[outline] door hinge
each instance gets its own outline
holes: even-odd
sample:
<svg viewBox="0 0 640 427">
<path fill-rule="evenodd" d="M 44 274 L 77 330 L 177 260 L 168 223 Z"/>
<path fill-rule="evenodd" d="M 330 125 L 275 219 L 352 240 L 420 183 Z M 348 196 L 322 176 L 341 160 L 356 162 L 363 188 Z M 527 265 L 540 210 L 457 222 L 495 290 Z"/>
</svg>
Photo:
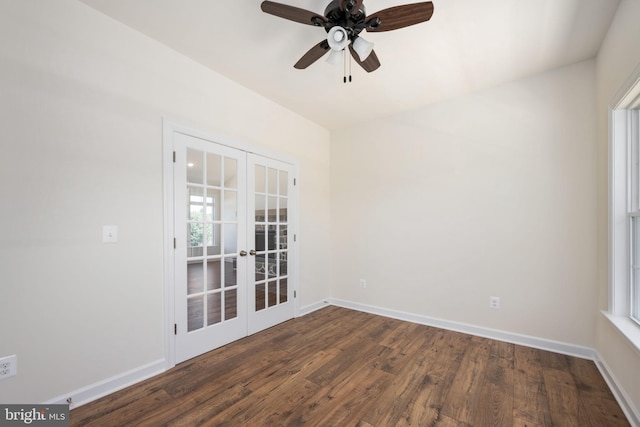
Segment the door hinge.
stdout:
<svg viewBox="0 0 640 427">
<path fill-rule="evenodd" d="M 297 242 L 297 235 L 295 234 L 294 233 L 293 238 L 294 242 Z"/>
<path fill-rule="evenodd" d="M 173 240 L 173 247 L 175 250 L 177 246 L 177 242 L 175 237 Z"/>
<path fill-rule="evenodd" d="M 293 180 L 293 185 L 296 186 L 297 185 L 297 181 L 295 177 Z"/>
<path fill-rule="evenodd" d="M 174 335 L 177 335 L 177 324 L 174 324 Z"/>
<path fill-rule="evenodd" d="M 177 152 L 173 151 L 173 162 L 176 163 L 176 153 Z"/>
<path fill-rule="evenodd" d="M 297 298 L 297 291 L 294 290 L 294 298 Z"/>
</svg>

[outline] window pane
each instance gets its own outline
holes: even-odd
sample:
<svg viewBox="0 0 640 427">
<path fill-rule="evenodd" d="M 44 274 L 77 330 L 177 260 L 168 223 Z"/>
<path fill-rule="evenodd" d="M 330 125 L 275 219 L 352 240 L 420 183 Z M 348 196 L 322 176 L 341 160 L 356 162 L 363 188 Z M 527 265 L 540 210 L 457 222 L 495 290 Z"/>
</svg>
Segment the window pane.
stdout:
<svg viewBox="0 0 640 427">
<path fill-rule="evenodd" d="M 265 209 L 266 205 L 265 196 L 261 195 L 256 195 L 255 198 L 255 221 L 258 222 L 265 222 L 266 220 L 266 211 Z"/>
<path fill-rule="evenodd" d="M 277 281 L 271 281 L 269 282 L 268 283 L 268 306 L 271 307 L 276 305 L 277 303 Z"/>
<path fill-rule="evenodd" d="M 288 199 L 284 198 L 280 198 L 280 200 L 279 221 L 282 223 L 286 223 L 288 220 L 288 210 L 287 206 L 288 202 Z"/>
<path fill-rule="evenodd" d="M 237 317 L 237 289 L 233 289 L 225 291 L 225 320 L 232 319 Z"/>
<path fill-rule="evenodd" d="M 213 290 L 221 288 L 221 262 L 218 258 L 218 260 L 207 260 L 207 290 Z"/>
<path fill-rule="evenodd" d="M 268 222 L 275 223 L 277 220 L 277 197 L 273 197 L 269 196 L 268 199 L 268 210 L 267 214 Z"/>
<path fill-rule="evenodd" d="M 287 249 L 287 234 L 288 234 L 286 225 L 281 225 L 279 228 L 279 233 L 277 239 L 278 249 L 285 250 Z"/>
<path fill-rule="evenodd" d="M 285 279 L 280 279 L 280 303 L 284 303 L 287 302 L 288 298 L 288 285 L 286 277 Z"/>
<path fill-rule="evenodd" d="M 640 323 L 640 217 L 632 217 L 632 271 L 630 295 L 631 297 L 631 317 Z"/>
<path fill-rule="evenodd" d="M 204 199 L 203 188 L 190 186 L 187 193 L 187 215 L 189 220 L 202 221 L 204 218 Z"/>
<path fill-rule="evenodd" d="M 211 153 L 207 153 L 207 184 L 211 186 L 221 186 L 221 177 L 222 173 L 221 162 L 222 161 L 221 156 Z"/>
<path fill-rule="evenodd" d="M 190 295 L 196 293 L 203 292 L 203 284 L 204 280 L 203 269 L 202 261 L 197 261 L 195 262 L 189 262 L 187 265 L 187 294 Z"/>
<path fill-rule="evenodd" d="M 206 192 L 206 221 L 220 221 L 220 197 L 221 191 L 218 189 L 214 189 L 208 188 Z"/>
<path fill-rule="evenodd" d="M 275 278 L 277 275 L 277 263 L 276 258 L 277 254 L 271 252 L 268 256 L 268 264 L 267 269 L 268 277 L 271 278 Z"/>
<path fill-rule="evenodd" d="M 262 284 L 256 284 L 255 287 L 255 311 L 259 311 L 265 308 L 266 308 L 265 287 L 265 283 L 260 283 Z"/>
<path fill-rule="evenodd" d="M 259 193 L 265 193 L 266 187 L 266 170 L 264 166 L 256 165 L 255 170 L 255 191 Z"/>
<path fill-rule="evenodd" d="M 237 192 L 233 191 L 226 190 L 224 194 L 224 221 L 237 221 Z"/>
<path fill-rule="evenodd" d="M 228 188 L 237 188 L 237 160 L 229 158 L 225 158 L 224 161 L 225 175 L 224 186 Z"/>
<path fill-rule="evenodd" d="M 198 296 L 200 297 L 189 298 L 187 302 L 188 331 L 191 331 L 202 328 L 204 325 L 204 296 Z"/>
<path fill-rule="evenodd" d="M 268 193 L 273 195 L 277 194 L 277 172 L 279 172 L 275 169 L 269 168 L 268 171 Z"/>
<path fill-rule="evenodd" d="M 269 225 L 271 226 L 268 226 L 268 231 L 267 238 L 268 250 L 276 250 L 277 248 L 277 226 L 273 225 Z"/>
<path fill-rule="evenodd" d="M 225 275 L 224 286 L 229 287 L 236 286 L 237 282 L 237 267 L 236 269 L 237 257 L 230 257 L 225 259 Z"/>
<path fill-rule="evenodd" d="M 287 269 L 287 252 L 284 252 L 280 253 L 280 258 L 279 262 L 280 262 L 279 276 L 285 276 L 288 274 Z"/>
<path fill-rule="evenodd" d="M 217 324 L 221 322 L 221 294 L 217 292 L 207 296 L 207 325 Z"/>
<path fill-rule="evenodd" d="M 193 257 L 202 256 L 203 252 L 204 226 L 202 223 L 194 223 L 188 224 L 187 237 L 187 257 Z"/>
<path fill-rule="evenodd" d="M 220 254 L 220 224 L 205 224 L 206 231 L 207 253 L 208 256 Z"/>
<path fill-rule="evenodd" d="M 288 194 L 288 173 L 285 171 L 280 171 L 279 182 L 279 194 L 282 196 L 287 196 Z"/>
<path fill-rule="evenodd" d="M 255 232 L 255 250 L 259 252 L 267 250 L 266 249 L 266 237 L 265 226 L 263 225 L 256 225 Z"/>
<path fill-rule="evenodd" d="M 258 255 L 257 257 L 256 255 L 255 266 L 255 280 L 256 282 L 260 281 L 264 281 L 266 278 L 266 272 L 265 259 L 264 255 Z"/>
<path fill-rule="evenodd" d="M 203 153 L 200 151 L 189 149 L 187 149 L 187 182 L 191 183 L 202 184 L 203 182 Z"/>
<path fill-rule="evenodd" d="M 632 318 L 640 323 L 640 271 L 635 270 L 632 287 Z"/>
<path fill-rule="evenodd" d="M 232 254 L 237 252 L 237 224 L 224 224 L 224 254 Z"/>
</svg>

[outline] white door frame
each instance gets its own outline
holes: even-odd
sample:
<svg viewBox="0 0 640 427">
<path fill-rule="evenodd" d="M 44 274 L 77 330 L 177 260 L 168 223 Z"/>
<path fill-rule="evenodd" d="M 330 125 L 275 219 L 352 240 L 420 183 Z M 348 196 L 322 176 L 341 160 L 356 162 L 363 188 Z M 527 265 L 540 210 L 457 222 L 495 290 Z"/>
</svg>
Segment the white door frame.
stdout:
<svg viewBox="0 0 640 427">
<path fill-rule="evenodd" d="M 182 125 L 167 119 L 163 119 L 163 197 L 164 219 L 163 241 L 164 255 L 164 320 L 165 340 L 165 369 L 170 369 L 176 365 L 174 324 L 176 324 L 175 314 L 174 249 L 174 188 L 173 137 L 175 133 L 183 134 L 269 158 L 292 164 L 294 168 L 294 176 L 298 182 L 299 164 L 297 160 L 287 156 L 242 142 L 237 141 L 221 133 L 204 132 L 186 125 Z M 293 214 L 290 220 L 290 226 L 294 234 L 296 242 L 291 249 L 290 277 L 293 282 L 292 286 L 295 294 L 294 303 L 294 317 L 299 317 L 299 251 L 298 247 L 299 237 L 299 185 L 294 185 L 291 201 Z M 253 235 L 247 238 L 252 239 Z"/>
</svg>

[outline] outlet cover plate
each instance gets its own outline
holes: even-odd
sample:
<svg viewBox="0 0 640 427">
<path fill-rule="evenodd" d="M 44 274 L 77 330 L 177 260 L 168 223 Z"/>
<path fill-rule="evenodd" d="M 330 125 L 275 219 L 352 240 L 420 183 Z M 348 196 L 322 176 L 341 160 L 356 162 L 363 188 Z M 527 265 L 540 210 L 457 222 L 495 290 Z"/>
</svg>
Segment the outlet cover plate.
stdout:
<svg viewBox="0 0 640 427">
<path fill-rule="evenodd" d="M 117 243 L 118 241 L 118 227 L 115 225 L 105 225 L 103 226 L 102 235 L 102 239 L 103 243 Z"/>
<path fill-rule="evenodd" d="M 15 355 L 6 357 L 0 358 L 0 379 L 5 379 L 17 375 L 17 356 Z"/>
<path fill-rule="evenodd" d="M 498 297 L 491 296 L 489 299 L 489 307 L 493 309 L 499 309 L 500 307 L 500 298 Z"/>
</svg>

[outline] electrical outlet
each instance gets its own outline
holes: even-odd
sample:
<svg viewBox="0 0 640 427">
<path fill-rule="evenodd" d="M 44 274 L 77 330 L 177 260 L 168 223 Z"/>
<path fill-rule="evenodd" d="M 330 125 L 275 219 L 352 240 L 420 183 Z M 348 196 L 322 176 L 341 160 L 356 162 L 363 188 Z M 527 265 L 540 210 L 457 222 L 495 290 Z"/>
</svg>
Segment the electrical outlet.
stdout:
<svg viewBox="0 0 640 427">
<path fill-rule="evenodd" d="M 360 284 L 360 288 L 366 288 L 366 279 L 360 279 L 359 286 Z"/>
<path fill-rule="evenodd" d="M 17 375 L 17 356 L 15 355 L 6 357 L 0 358 L 0 379 L 3 379 Z"/>
<path fill-rule="evenodd" d="M 489 298 L 489 307 L 493 309 L 499 309 L 500 307 L 500 299 L 501 298 L 492 296 L 492 297 Z"/>
<path fill-rule="evenodd" d="M 103 237 L 102 239 L 103 243 L 117 243 L 118 241 L 118 227 L 115 225 L 104 225 L 103 228 Z"/>
</svg>

